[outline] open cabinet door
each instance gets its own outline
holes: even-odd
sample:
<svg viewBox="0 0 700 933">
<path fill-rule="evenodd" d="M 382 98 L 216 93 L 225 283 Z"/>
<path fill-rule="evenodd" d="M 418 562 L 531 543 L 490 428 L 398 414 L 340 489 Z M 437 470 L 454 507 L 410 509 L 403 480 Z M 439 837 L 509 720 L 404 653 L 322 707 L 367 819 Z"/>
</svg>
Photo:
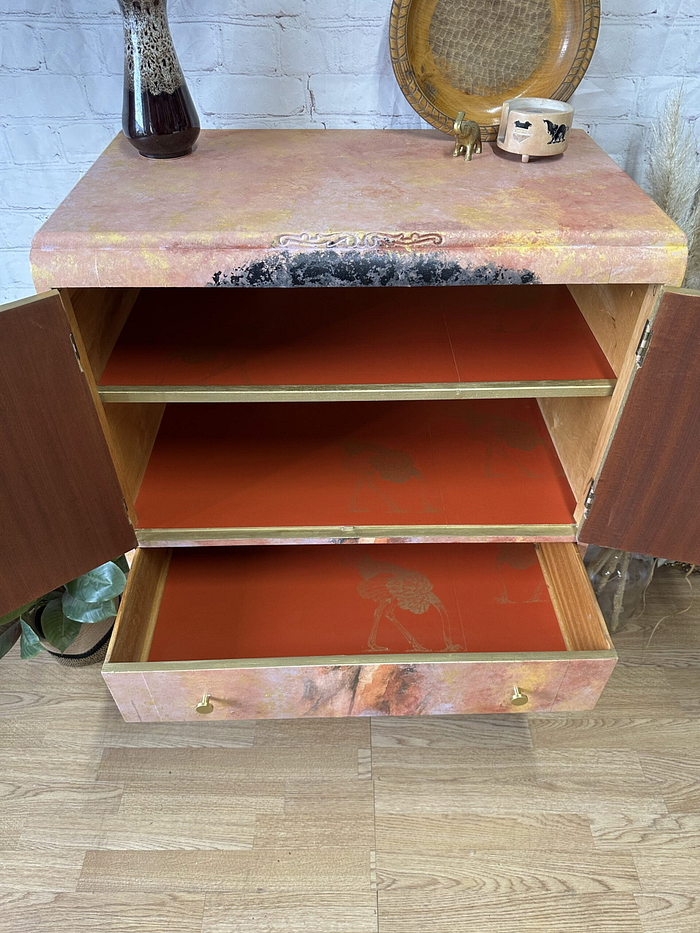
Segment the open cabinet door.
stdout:
<svg viewBox="0 0 700 933">
<path fill-rule="evenodd" d="M 650 321 L 651 333 L 643 339 L 619 418 L 592 490 L 592 500 L 578 532 L 581 541 L 691 563 L 700 563 L 700 292 L 668 288 L 663 291 Z"/>
<path fill-rule="evenodd" d="M 0 307 L 0 617 L 41 595 L 135 546 L 135 535 L 125 510 L 124 500 L 88 382 L 78 360 L 66 314 L 58 293 L 53 292 Z"/>
</svg>

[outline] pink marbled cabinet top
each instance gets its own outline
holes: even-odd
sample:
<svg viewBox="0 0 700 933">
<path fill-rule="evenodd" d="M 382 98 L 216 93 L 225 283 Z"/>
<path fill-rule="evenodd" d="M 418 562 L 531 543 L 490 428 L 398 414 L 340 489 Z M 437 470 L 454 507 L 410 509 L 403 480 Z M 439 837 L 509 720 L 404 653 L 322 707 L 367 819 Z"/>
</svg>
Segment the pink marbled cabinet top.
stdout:
<svg viewBox="0 0 700 933">
<path fill-rule="evenodd" d="M 680 284 L 687 260 L 684 234 L 583 131 L 574 131 L 566 154 L 525 164 L 489 144 L 469 163 L 453 158 L 450 138 L 433 131 L 355 130 L 204 130 L 195 154 L 175 161 L 144 160 L 120 133 L 34 237 L 31 258 L 36 289 L 66 286 L 203 286 L 215 281 L 228 284 L 364 284 L 382 269 L 382 284 L 430 284 L 434 282 L 653 283 Z"/>
</svg>

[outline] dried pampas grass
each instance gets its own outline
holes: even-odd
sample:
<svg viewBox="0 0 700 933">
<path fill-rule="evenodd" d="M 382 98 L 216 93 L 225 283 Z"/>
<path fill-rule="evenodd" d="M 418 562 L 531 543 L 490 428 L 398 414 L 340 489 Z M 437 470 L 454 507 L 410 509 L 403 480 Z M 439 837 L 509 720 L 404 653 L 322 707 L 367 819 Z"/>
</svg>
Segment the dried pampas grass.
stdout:
<svg viewBox="0 0 700 933">
<path fill-rule="evenodd" d="M 683 87 L 669 94 L 652 129 L 648 181 L 649 193 L 656 202 L 681 228 L 688 235 L 689 259 L 684 285 L 691 288 L 700 288 L 700 165 L 695 138 L 683 114 Z"/>
</svg>

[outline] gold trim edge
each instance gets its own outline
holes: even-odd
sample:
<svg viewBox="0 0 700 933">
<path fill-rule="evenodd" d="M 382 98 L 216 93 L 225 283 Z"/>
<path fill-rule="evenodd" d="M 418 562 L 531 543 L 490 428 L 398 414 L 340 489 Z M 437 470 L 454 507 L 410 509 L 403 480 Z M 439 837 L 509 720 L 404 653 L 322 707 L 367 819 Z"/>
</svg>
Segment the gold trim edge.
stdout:
<svg viewBox="0 0 700 933">
<path fill-rule="evenodd" d="M 418 538 L 427 542 L 432 538 L 505 538 L 517 541 L 534 541 L 539 538 L 575 540 L 576 525 L 572 523 L 559 525 L 499 526 L 464 525 L 422 526 L 394 526 L 260 527 L 241 528 L 235 527 L 207 528 L 136 528 L 136 535 L 140 546 L 171 546 L 180 541 L 216 540 L 229 541 L 304 539 L 312 542 L 319 539 L 329 543 L 341 543 L 349 539 Z"/>
<path fill-rule="evenodd" d="M 474 382 L 430 384 L 285 386 L 98 386 L 100 398 L 106 403 L 166 402 L 216 402 L 244 401 L 248 402 L 289 401 L 378 400 L 501 398 L 578 397 L 609 396 L 614 393 L 616 379 L 589 379 L 585 380 L 565 380 Z"/>
<path fill-rule="evenodd" d="M 431 664 L 452 663 L 466 664 L 477 663 L 519 663 L 582 660 L 616 660 L 618 656 L 615 650 L 591 650 L 576 651 L 526 652 L 450 653 L 371 655 L 350 655 L 292 658 L 211 660 L 193 661 L 127 662 L 105 663 L 102 670 L 106 673 L 149 671 L 159 672 L 264 668 L 302 667 L 317 667 Z"/>
</svg>

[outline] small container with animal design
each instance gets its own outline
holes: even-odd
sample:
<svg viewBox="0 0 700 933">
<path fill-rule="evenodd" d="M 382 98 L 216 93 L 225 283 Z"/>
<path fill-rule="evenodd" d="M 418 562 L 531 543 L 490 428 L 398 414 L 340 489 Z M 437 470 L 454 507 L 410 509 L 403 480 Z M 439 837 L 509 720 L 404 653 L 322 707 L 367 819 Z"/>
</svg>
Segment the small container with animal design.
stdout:
<svg viewBox="0 0 700 933">
<path fill-rule="evenodd" d="M 572 106 L 561 101 L 541 98 L 517 98 L 504 102 L 502 110 L 501 119 L 497 141 L 499 147 L 509 152 L 521 155 L 523 162 L 528 162 L 532 156 L 546 156 L 557 155 L 564 152 L 568 144 L 568 135 L 572 125 L 574 110 Z"/>
</svg>

